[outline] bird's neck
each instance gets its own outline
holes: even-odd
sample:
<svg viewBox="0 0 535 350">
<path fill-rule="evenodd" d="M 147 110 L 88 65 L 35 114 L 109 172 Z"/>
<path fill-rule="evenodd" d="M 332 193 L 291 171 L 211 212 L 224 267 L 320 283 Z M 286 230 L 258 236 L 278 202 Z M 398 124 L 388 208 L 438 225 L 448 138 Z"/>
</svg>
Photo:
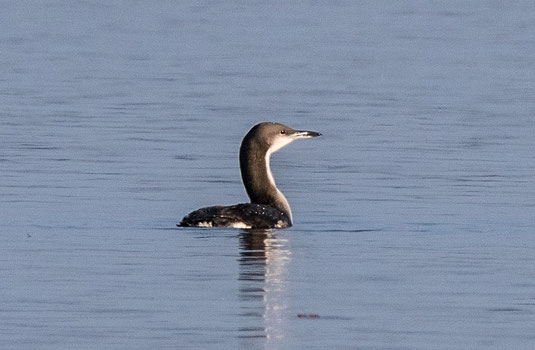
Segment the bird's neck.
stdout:
<svg viewBox="0 0 535 350">
<path fill-rule="evenodd" d="M 291 208 L 287 200 L 280 190 L 276 186 L 270 167 L 270 160 L 271 152 L 267 146 L 252 142 L 243 142 L 240 151 L 240 164 L 242 179 L 247 193 L 252 203 L 269 205 L 275 208 L 286 214 L 291 222 L 292 218 Z"/>
</svg>

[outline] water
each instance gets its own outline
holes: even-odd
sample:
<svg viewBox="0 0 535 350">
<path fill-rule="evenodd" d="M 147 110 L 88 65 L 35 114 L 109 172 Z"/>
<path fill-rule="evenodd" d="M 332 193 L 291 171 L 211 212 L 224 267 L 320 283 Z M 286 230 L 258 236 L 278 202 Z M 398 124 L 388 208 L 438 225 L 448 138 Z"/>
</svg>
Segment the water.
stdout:
<svg viewBox="0 0 535 350">
<path fill-rule="evenodd" d="M 0 41 L 0 349 L 293 348 L 424 349 L 532 349 L 535 345 L 535 186 L 533 182 L 535 131 L 535 7 L 531 2 L 485 3 L 411 1 L 393 4 L 353 2 L 205 2 L 191 5 L 172 2 L 42 2 L 2 2 Z M 205 205 L 245 202 L 237 164 L 239 141 L 253 124 L 267 119 L 323 133 L 321 138 L 296 142 L 273 156 L 272 170 L 292 206 L 296 226 L 287 230 L 251 233 L 239 230 L 176 229 L 175 224 L 189 211 Z"/>
</svg>

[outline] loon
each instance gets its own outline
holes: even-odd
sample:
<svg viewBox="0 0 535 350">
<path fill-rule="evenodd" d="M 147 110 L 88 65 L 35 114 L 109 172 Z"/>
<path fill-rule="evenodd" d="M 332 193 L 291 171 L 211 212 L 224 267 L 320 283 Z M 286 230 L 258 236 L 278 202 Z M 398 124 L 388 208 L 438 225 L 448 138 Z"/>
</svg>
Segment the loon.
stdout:
<svg viewBox="0 0 535 350">
<path fill-rule="evenodd" d="M 251 202 L 228 206 L 214 206 L 201 208 L 186 215 L 177 226 L 184 227 L 230 227 L 248 229 L 286 228 L 292 226 L 293 220 L 290 206 L 286 198 L 276 186 L 270 167 L 270 158 L 273 153 L 297 139 L 317 137 L 320 133 L 312 131 L 298 131 L 280 123 L 264 122 L 254 126 L 246 135 L 242 141 L 239 154 L 241 175 L 245 189 Z"/>
</svg>

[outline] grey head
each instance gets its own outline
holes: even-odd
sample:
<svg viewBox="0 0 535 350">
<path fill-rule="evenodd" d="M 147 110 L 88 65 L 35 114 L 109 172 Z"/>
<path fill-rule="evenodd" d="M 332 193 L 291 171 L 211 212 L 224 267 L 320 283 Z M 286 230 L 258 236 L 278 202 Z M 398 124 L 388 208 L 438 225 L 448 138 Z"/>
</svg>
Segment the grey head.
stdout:
<svg viewBox="0 0 535 350">
<path fill-rule="evenodd" d="M 243 182 L 247 193 L 252 203 L 269 205 L 275 207 L 288 216 L 291 225 L 292 217 L 291 210 L 288 202 L 284 196 L 277 188 L 270 169 L 270 155 L 292 142 L 299 139 L 316 137 L 322 134 L 312 131 L 296 130 L 283 124 L 271 122 L 264 122 L 254 126 L 243 139 L 240 150 L 240 165 Z"/>
<path fill-rule="evenodd" d="M 320 133 L 312 131 L 296 130 L 290 127 L 280 123 L 270 122 L 264 122 L 256 125 L 250 130 L 243 140 L 242 145 L 246 144 L 250 144 L 257 149 L 270 154 L 275 152 L 292 142 L 298 139 L 316 137 L 321 135 Z"/>
</svg>

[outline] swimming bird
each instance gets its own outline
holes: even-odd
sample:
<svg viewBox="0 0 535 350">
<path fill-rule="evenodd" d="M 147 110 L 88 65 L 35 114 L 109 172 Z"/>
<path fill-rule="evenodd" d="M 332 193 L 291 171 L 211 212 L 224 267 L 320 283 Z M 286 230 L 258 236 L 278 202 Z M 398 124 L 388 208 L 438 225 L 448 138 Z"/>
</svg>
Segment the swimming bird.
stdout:
<svg viewBox="0 0 535 350">
<path fill-rule="evenodd" d="M 290 206 L 286 198 L 277 187 L 270 168 L 270 158 L 272 154 L 285 146 L 298 139 L 316 137 L 322 134 L 312 131 L 298 131 L 280 123 L 264 122 L 254 126 L 246 135 L 242 141 L 239 154 L 241 175 L 245 189 L 250 199 L 250 203 L 244 203 L 228 206 L 214 206 L 201 208 L 186 215 L 177 226 L 218 227 L 229 227 L 250 229 L 259 228 L 286 228 L 292 226 L 293 220 Z"/>
</svg>

